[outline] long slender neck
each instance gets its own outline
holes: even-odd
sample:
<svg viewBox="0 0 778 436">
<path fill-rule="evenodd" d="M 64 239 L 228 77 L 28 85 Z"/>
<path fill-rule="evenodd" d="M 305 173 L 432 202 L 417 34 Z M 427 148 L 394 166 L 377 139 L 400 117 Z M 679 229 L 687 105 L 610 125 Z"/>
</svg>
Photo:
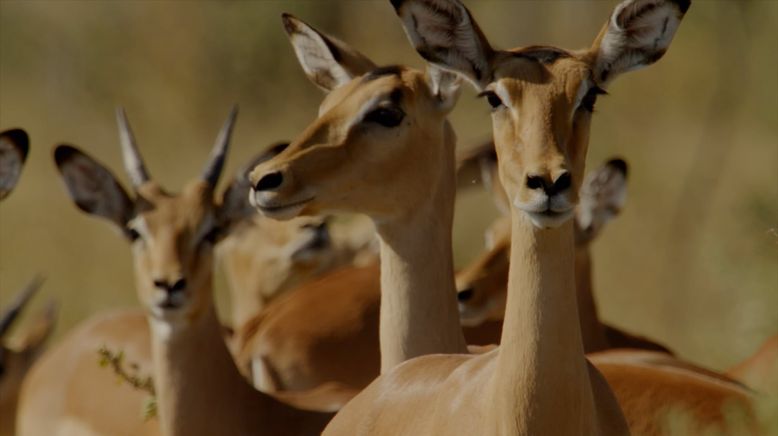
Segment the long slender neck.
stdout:
<svg viewBox="0 0 778 436">
<path fill-rule="evenodd" d="M 152 350 L 158 413 L 162 432 L 165 436 L 219 434 L 225 434 L 225 423 L 243 423 L 246 416 L 240 417 L 247 403 L 254 404 L 256 415 L 263 414 L 266 405 L 260 395 L 251 395 L 250 388 L 238 371 L 227 348 L 213 307 L 212 306 L 185 327 L 172 327 L 165 321 L 149 317 L 152 336 Z"/>
<path fill-rule="evenodd" d="M 466 353 L 467 349 L 460 324 L 456 299 L 451 238 L 455 192 L 454 179 L 453 144 L 445 144 L 446 149 L 450 148 L 450 159 L 446 158 L 438 180 L 430 187 L 432 191 L 423 204 L 416 208 L 401 220 L 394 220 L 375 224 L 380 238 L 381 278 L 380 334 L 381 366 L 382 374 L 410 358 L 433 353 Z"/>
<path fill-rule="evenodd" d="M 493 384 L 495 422 L 500 430 L 496 433 L 525 434 L 583 434 L 595 415 L 593 396 L 583 351 L 575 288 L 573 232 L 572 222 L 555 229 L 537 230 L 524 214 L 514 210 L 512 216 L 512 242 L 506 314 Z"/>
<path fill-rule="evenodd" d="M 585 353 L 589 353 L 606 349 L 608 346 L 605 335 L 605 329 L 598 316 L 597 308 L 592 289 L 592 268 L 590 251 L 589 247 L 577 247 L 575 257 L 575 273 L 577 296 L 583 343 Z"/>
</svg>

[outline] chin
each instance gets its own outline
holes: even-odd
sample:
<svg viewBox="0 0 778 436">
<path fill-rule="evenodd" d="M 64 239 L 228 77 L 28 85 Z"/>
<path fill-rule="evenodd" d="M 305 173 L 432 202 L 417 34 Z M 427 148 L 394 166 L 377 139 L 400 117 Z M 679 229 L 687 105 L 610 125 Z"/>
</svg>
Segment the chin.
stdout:
<svg viewBox="0 0 778 436">
<path fill-rule="evenodd" d="M 558 228 L 572 219 L 575 211 L 573 209 L 563 212 L 557 212 L 549 211 L 537 213 L 538 212 L 525 212 L 534 226 L 540 229 L 551 229 Z"/>
</svg>

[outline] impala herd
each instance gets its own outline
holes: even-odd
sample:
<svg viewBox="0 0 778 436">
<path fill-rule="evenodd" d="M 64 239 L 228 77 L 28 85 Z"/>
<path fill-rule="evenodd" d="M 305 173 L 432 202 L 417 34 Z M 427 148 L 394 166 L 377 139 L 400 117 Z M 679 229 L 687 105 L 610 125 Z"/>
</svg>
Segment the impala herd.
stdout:
<svg viewBox="0 0 778 436">
<path fill-rule="evenodd" d="M 69 435 L 553 435 L 764 434 L 754 403 L 777 378 L 778 338 L 770 339 L 757 354 L 723 374 L 680 360 L 667 346 L 602 323 L 594 297 L 590 244 L 625 205 L 628 163 L 616 157 L 586 175 L 584 170 L 594 103 L 618 75 L 655 63 L 665 54 L 690 4 L 690 0 L 623 0 L 588 49 L 572 50 L 536 45 L 507 50 L 495 49 L 461 0 L 390 0 L 410 42 L 426 63 L 425 71 L 402 65 L 380 66 L 345 43 L 286 13 L 281 20 L 299 62 L 309 79 L 326 93 L 315 119 L 288 143 L 274 144 L 241 167 L 223 192 L 216 190 L 229 150 L 238 107 L 229 113 L 202 171 L 175 194 L 152 179 L 123 108 L 116 111 L 122 155 L 131 186 L 126 190 L 107 166 L 73 145 L 57 145 L 52 156 L 69 195 L 76 207 L 115 226 L 131 248 L 139 308 L 101 313 L 85 321 L 44 353 L 40 353 L 56 317 L 53 305 L 11 343 L 6 334 L 41 282 L 36 278 L 0 316 L 0 434 L 28 436 Z M 489 191 L 502 214 L 488 230 L 484 252 L 458 272 L 453 265 L 452 232 L 456 193 L 476 184 Z M 472 86 L 492 109 L 493 139 L 457 156 L 455 128 L 447 118 L 455 106 L 462 86 Z M 0 198 L 5 198 L 17 183 L 30 146 L 26 132 L 17 128 L 0 133 Z M 98 364 L 98 349 L 116 350 L 133 373 L 153 379 L 154 417 L 141 417 L 150 394 L 116 381 L 118 375 Z M 214 304 L 213 277 L 217 260 L 228 277 L 232 307 L 230 327 L 220 321 Z"/>
</svg>

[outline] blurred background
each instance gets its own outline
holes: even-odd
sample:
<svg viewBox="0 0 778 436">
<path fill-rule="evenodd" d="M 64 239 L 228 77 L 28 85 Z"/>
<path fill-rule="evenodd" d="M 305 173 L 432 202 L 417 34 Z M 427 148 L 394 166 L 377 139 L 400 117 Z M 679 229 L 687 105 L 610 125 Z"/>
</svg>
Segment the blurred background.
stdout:
<svg viewBox="0 0 778 436">
<path fill-rule="evenodd" d="M 67 197 L 51 159 L 52 146 L 63 142 L 78 145 L 106 164 L 124 181 L 114 117 L 114 106 L 125 105 L 152 176 L 173 191 L 200 171 L 217 131 L 233 102 L 241 104 L 229 165 L 230 172 L 272 142 L 292 138 L 315 117 L 322 93 L 304 77 L 282 29 L 279 15 L 286 10 L 351 44 L 380 64 L 424 65 L 407 41 L 388 1 L 56 1 L 4 1 L 0 2 L 0 129 L 23 127 L 31 134 L 31 153 L 18 187 L 0 207 L 0 307 L 38 272 L 48 276 L 42 294 L 60 301 L 59 335 L 98 310 L 136 305 L 129 246 L 106 224 L 79 212 Z M 695 1 L 666 56 L 654 66 L 619 78 L 600 101 L 594 118 L 589 156 L 590 169 L 616 154 L 631 163 L 628 206 L 594 245 L 595 290 L 603 319 L 618 326 L 662 341 L 687 358 L 721 370 L 750 354 L 767 336 L 778 333 L 778 1 Z M 572 49 L 590 45 L 616 1 L 477 1 L 466 2 L 496 48 L 546 43 Z M 457 265 L 463 265 L 483 248 L 483 230 L 497 214 L 488 196 L 476 190 L 459 197 L 454 236 Z M 490 136 L 489 107 L 467 88 L 451 118 L 463 150 Z M 226 292 L 218 291 L 221 306 L 227 305 Z M 220 276 L 217 289 L 227 286 Z"/>
</svg>

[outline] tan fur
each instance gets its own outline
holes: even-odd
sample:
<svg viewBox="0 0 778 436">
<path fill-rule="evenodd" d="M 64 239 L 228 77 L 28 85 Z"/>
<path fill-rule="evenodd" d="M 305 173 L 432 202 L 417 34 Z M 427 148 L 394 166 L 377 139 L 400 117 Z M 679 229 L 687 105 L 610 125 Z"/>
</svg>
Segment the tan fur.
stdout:
<svg viewBox="0 0 778 436">
<path fill-rule="evenodd" d="M 55 158 L 71 195 L 82 210 L 110 219 L 129 234 L 140 235 L 132 242 L 138 298 L 145 310 L 150 329 L 152 364 L 161 434 L 168 435 L 317 434 L 332 415 L 297 409 L 253 389 L 239 373 L 223 339 L 223 330 L 216 316 L 212 294 L 213 252 L 211 235 L 213 227 L 230 212 L 214 202 L 213 186 L 218 175 L 209 170 L 204 177 L 188 182 L 179 194 L 169 194 L 152 181 L 136 177 L 134 208 L 130 205 L 118 182 L 101 165 L 73 147 L 59 146 L 55 152 Z M 231 126 L 235 116 L 234 111 L 218 138 L 214 149 L 225 152 Z M 146 176 L 139 157 L 133 161 L 125 155 L 125 162 L 137 163 L 135 174 Z M 93 178 L 97 175 L 105 180 L 95 191 Z M 208 168 L 220 169 L 220 165 L 209 163 Z"/>
<path fill-rule="evenodd" d="M 510 249 L 510 236 L 501 235 L 492 248 L 482 254 L 457 274 L 457 287 L 460 291 L 466 289 L 471 291 L 473 296 L 468 300 L 459 302 L 464 325 L 481 324 L 480 320 L 486 320 L 501 325 L 505 314 L 505 307 Z M 651 340 L 632 335 L 602 322 L 598 317 L 592 286 L 590 248 L 586 245 L 576 247 L 575 265 L 576 291 L 584 350 L 588 353 L 613 348 L 636 348 L 670 352 L 666 347 Z M 501 329 L 495 329 L 491 340 L 479 343 L 498 343 Z"/>
<path fill-rule="evenodd" d="M 328 241 L 324 246 L 307 249 L 305 245 L 316 236 L 310 234 L 317 231 L 311 227 L 328 226 L 324 217 L 304 217 L 286 222 L 281 222 L 257 216 L 248 223 L 241 226 L 219 244 L 217 252 L 230 285 L 232 324 L 239 328 L 255 315 L 260 313 L 271 301 L 281 296 L 285 292 L 329 271 L 352 263 L 365 250 L 358 247 L 353 247 L 345 241 Z"/>
<path fill-rule="evenodd" d="M 445 119 L 448 108 L 442 109 L 441 95 L 434 94 L 424 73 L 407 68 L 396 68 L 394 72 L 371 79 L 369 75 L 354 79 L 330 92 L 320 107 L 320 116 L 277 157 L 256 167 L 249 177 L 256 188 L 268 174 L 282 173 L 284 182 L 269 189 L 255 189 L 252 193 L 252 203 L 268 216 L 282 218 L 328 210 L 365 213 L 375 222 L 381 243 L 381 276 L 380 333 L 382 372 L 409 358 L 435 352 L 464 352 L 466 348 L 459 324 L 454 299 L 453 266 L 450 236 L 453 217 L 454 136 Z M 375 108 L 373 104 L 390 108 L 401 107 L 404 117 L 397 127 L 387 127 L 358 118 Z M 387 194 L 386 183 L 391 183 L 392 191 L 403 195 Z M 431 171 L 427 162 L 436 162 L 437 167 Z M 426 335 L 413 334 L 421 329 Z"/>
</svg>

